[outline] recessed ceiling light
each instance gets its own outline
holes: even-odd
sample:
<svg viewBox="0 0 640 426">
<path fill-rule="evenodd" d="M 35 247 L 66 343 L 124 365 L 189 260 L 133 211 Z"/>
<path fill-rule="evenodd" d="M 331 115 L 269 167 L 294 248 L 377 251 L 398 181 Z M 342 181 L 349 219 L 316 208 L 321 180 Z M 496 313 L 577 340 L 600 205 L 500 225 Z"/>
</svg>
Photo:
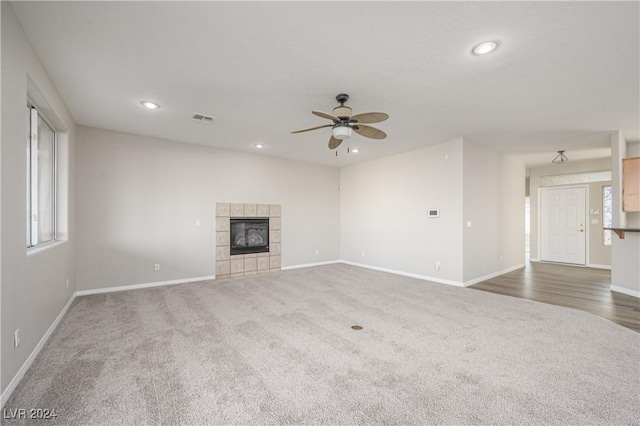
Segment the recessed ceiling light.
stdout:
<svg viewBox="0 0 640 426">
<path fill-rule="evenodd" d="M 359 151 L 359 149 L 357 148 L 351 149 L 351 152 L 354 153 L 358 153 Z"/>
<path fill-rule="evenodd" d="M 266 147 L 266 145 L 262 143 L 256 143 L 255 142 L 254 147 L 258 149 L 262 149 Z"/>
<path fill-rule="evenodd" d="M 489 41 L 481 43 L 477 45 L 472 49 L 472 53 L 475 55 L 484 55 L 490 53 L 494 51 L 499 47 L 500 43 L 498 40 L 491 40 L 493 41 Z"/>
<path fill-rule="evenodd" d="M 146 108 L 151 109 L 157 109 L 161 107 L 157 104 L 153 102 L 147 101 L 142 101 L 141 104 L 143 106 Z"/>
</svg>

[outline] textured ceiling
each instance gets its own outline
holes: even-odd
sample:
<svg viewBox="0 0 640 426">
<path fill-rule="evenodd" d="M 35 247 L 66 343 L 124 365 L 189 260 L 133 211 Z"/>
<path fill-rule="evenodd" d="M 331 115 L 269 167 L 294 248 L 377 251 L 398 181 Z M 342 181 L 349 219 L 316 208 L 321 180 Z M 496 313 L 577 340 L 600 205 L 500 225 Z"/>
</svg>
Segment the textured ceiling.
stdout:
<svg viewBox="0 0 640 426">
<path fill-rule="evenodd" d="M 403 152 L 461 137 L 503 151 L 526 154 L 529 164 L 552 160 L 554 151 L 564 148 L 571 159 L 607 157 L 610 131 L 621 129 L 629 140 L 638 140 L 640 123 L 639 2 L 12 2 L 14 8 L 26 32 L 78 124 L 255 153 L 254 142 L 268 144 L 259 154 L 338 166 Z M 331 129 L 291 135 L 292 130 L 326 123 L 310 113 L 313 108 L 329 112 L 336 105 L 335 94 L 350 93 L 353 112 L 385 111 L 392 117 L 378 126 L 390 135 L 384 141 L 372 140 L 355 135 L 341 146 L 338 157 L 326 147 Z M 501 39 L 501 48 L 489 55 L 478 57 L 469 54 L 474 44 L 489 39 Z M 216 116 L 214 124 L 197 123 L 190 119 L 194 112 Z M 156 100 L 163 108 L 153 112 L 140 107 L 140 100 Z M 346 146 L 361 149 L 359 154 L 346 154 Z"/>
</svg>

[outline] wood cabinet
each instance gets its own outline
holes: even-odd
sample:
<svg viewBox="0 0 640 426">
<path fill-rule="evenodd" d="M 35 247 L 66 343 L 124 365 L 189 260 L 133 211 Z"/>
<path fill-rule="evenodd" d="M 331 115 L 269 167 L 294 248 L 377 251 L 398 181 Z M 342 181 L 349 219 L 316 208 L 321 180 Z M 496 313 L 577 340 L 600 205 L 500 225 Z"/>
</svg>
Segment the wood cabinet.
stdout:
<svg viewBox="0 0 640 426">
<path fill-rule="evenodd" d="M 640 211 L 640 157 L 635 157 L 631 158 L 626 158 L 622 160 L 623 175 L 622 186 L 622 209 L 626 212 L 636 212 Z"/>
</svg>

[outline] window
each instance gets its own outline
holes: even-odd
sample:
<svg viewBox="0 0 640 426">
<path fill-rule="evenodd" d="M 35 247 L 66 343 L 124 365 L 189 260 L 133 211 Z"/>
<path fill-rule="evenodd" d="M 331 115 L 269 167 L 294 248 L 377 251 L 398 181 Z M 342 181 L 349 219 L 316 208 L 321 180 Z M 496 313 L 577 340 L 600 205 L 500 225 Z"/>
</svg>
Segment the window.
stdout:
<svg viewBox="0 0 640 426">
<path fill-rule="evenodd" d="M 612 186 L 603 186 L 603 227 L 612 227 Z M 603 230 L 603 244 L 610 247 L 612 238 L 612 230 Z"/>
<path fill-rule="evenodd" d="M 531 222 L 530 213 L 530 197 L 525 197 L 525 221 L 524 225 L 525 231 L 525 254 L 530 254 L 530 220 Z"/>
<path fill-rule="evenodd" d="M 56 157 L 56 132 L 47 122 L 37 109 L 31 105 L 27 105 L 27 238 L 27 247 L 33 247 L 56 239 L 56 182 L 57 178 Z"/>
</svg>

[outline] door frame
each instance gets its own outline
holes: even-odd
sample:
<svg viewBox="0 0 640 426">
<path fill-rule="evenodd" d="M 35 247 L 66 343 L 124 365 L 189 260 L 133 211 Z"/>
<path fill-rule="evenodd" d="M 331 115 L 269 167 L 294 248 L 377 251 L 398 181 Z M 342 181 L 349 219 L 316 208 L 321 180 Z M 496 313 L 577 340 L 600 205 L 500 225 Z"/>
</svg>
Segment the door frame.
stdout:
<svg viewBox="0 0 640 426">
<path fill-rule="evenodd" d="M 590 205 L 589 188 L 588 184 L 582 184 L 578 185 L 563 185 L 539 187 L 537 197 L 538 197 L 537 216 L 537 251 L 536 256 L 540 262 L 553 263 L 579 267 L 587 267 L 590 263 L 590 222 L 589 209 Z M 575 188 L 583 188 L 585 191 L 585 265 L 557 262 L 545 261 L 541 259 L 541 212 L 542 214 L 541 192 L 545 190 L 564 189 L 572 189 Z"/>
</svg>

